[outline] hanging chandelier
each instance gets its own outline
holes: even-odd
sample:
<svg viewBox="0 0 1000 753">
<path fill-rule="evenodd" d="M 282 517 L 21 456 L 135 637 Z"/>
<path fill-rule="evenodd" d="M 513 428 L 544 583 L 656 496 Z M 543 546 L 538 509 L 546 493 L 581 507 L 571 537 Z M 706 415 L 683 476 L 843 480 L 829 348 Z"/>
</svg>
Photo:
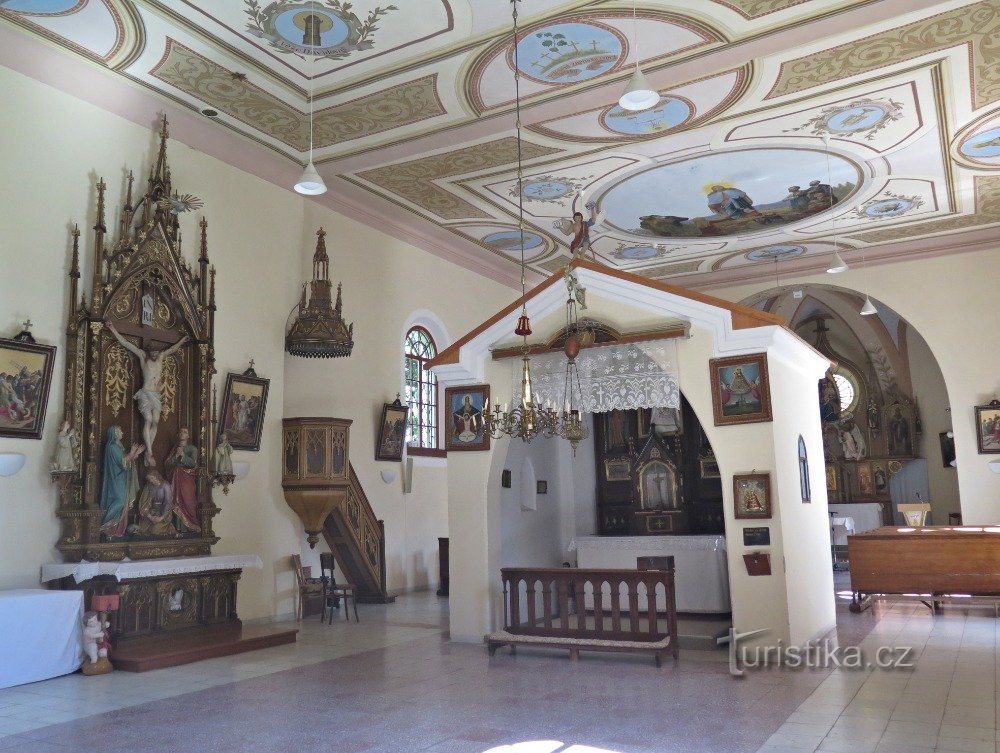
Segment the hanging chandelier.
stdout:
<svg viewBox="0 0 1000 753">
<path fill-rule="evenodd" d="M 285 350 L 292 355 L 317 358 L 350 357 L 353 347 L 353 323 L 347 326 L 342 316 L 342 301 L 341 284 L 338 283 L 335 305 L 331 299 L 331 284 L 329 278 L 329 259 L 325 244 L 325 232 L 321 227 L 317 233 L 318 239 L 313 261 L 313 278 L 309 286 L 312 295 L 307 299 L 306 285 L 303 287 L 300 301 L 293 310 L 295 318 L 285 337 Z"/>
<path fill-rule="evenodd" d="M 564 386 L 564 402 L 562 415 L 557 431 L 559 436 L 570 442 L 574 456 L 579 443 L 589 437 L 589 431 L 583 423 L 582 414 L 582 392 L 577 361 L 582 345 L 577 306 L 578 302 L 585 308 L 585 289 L 581 288 L 571 269 L 567 268 L 565 276 L 568 294 L 566 305 L 566 319 L 565 338 L 563 350 L 567 358 Z"/>
<path fill-rule="evenodd" d="M 517 161 L 517 185 L 520 243 L 520 274 L 522 310 L 513 334 L 522 338 L 521 401 L 509 411 L 506 403 L 502 406 L 494 406 L 491 413 L 488 401 L 484 406 L 485 429 L 495 438 L 508 436 L 528 442 L 539 434 L 548 437 L 556 436 L 558 428 L 558 416 L 552 407 L 538 404 L 534 401 L 531 376 L 528 337 L 532 332 L 525 301 L 526 286 L 525 281 L 524 233 L 522 136 L 521 131 L 518 50 L 517 0 L 512 0 L 513 38 L 513 60 L 514 66 Z"/>
</svg>

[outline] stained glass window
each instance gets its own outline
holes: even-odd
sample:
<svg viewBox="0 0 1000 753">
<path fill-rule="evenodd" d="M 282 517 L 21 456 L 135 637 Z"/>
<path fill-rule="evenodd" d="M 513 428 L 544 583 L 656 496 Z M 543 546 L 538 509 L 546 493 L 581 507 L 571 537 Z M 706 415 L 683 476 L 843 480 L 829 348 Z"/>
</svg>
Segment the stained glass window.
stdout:
<svg viewBox="0 0 1000 753">
<path fill-rule="evenodd" d="M 424 369 L 424 364 L 438 354 L 432 337 L 426 329 L 418 326 L 411 329 L 407 334 L 404 346 L 404 363 L 405 399 L 409 407 L 406 441 L 408 446 L 434 449 L 438 447 L 437 406 L 437 380 L 433 372 Z"/>
</svg>

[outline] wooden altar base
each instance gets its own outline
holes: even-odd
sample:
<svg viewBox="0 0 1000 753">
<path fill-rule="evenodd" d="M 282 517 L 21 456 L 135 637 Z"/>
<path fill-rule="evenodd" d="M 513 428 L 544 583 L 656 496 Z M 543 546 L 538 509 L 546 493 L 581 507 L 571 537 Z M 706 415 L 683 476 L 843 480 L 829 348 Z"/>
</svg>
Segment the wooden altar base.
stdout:
<svg viewBox="0 0 1000 753">
<path fill-rule="evenodd" d="M 141 672 L 186 664 L 212 658 L 231 655 L 295 642 L 298 629 L 277 628 L 273 627 L 220 624 L 166 634 L 122 640 L 112 651 L 110 656 L 115 669 L 136 672 Z"/>
</svg>

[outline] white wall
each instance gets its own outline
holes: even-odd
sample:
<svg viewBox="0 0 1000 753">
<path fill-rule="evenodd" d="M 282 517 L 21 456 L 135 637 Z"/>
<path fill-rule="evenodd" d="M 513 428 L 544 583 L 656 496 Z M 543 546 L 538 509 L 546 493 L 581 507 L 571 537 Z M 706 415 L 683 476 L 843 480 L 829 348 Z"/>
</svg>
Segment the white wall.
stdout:
<svg viewBox="0 0 1000 753">
<path fill-rule="evenodd" d="M 242 371 L 252 355 L 259 375 L 272 380 L 260 453 L 238 452 L 233 457 L 251 462 L 250 477 L 214 500 L 223 510 L 214 523 L 221 540 L 214 553 L 258 553 L 264 561 L 264 571 L 246 571 L 239 587 L 239 611 L 244 620 L 291 613 L 294 582 L 287 557 L 301 549 L 301 523 L 284 501 L 280 485 L 280 428 L 282 415 L 330 415 L 352 418 L 351 459 L 378 515 L 386 524 L 390 589 L 400 590 L 437 584 L 437 536 L 448 535 L 446 461 L 416 461 L 412 495 L 402 495 L 399 474 L 391 486 L 383 483 L 377 471 L 394 466 L 374 461 L 374 432 L 383 401 L 391 401 L 402 387 L 401 332 L 408 315 L 419 308 L 432 309 L 452 332 L 461 332 L 512 298 L 514 292 L 308 201 L 288 190 L 248 175 L 172 140 L 167 150 L 175 187 L 203 198 L 205 210 L 181 216 L 187 258 L 196 252 L 197 222 L 203 214 L 208 219 L 209 253 L 217 269 L 216 355 L 220 386 L 227 371 Z M 28 465 L 16 476 L 0 480 L 0 588 L 37 586 L 40 564 L 57 558 L 56 492 L 46 473 L 62 408 L 64 335 L 68 293 L 69 229 L 78 221 L 82 231 L 84 283 L 90 274 L 92 253 L 85 229 L 94 224 L 93 183 L 102 175 L 108 184 L 108 227 L 116 224 L 125 168 L 145 175 L 157 144 L 154 112 L 148 130 L 0 67 L 0 122 L 4 135 L 0 142 L 0 258 L 8 272 L 0 277 L 0 334 L 11 337 L 29 315 L 39 342 L 59 345 L 43 441 L 0 439 L 0 451 L 25 452 Z M 315 361 L 284 356 L 283 337 L 285 320 L 310 272 L 316 229 L 326 227 L 332 279 L 344 282 L 344 315 L 355 324 L 355 353 L 348 359 Z"/>
<path fill-rule="evenodd" d="M 1000 248 L 998 244 L 998 249 L 869 267 L 865 270 L 853 269 L 837 276 L 838 285 L 870 294 L 877 301 L 882 301 L 904 318 L 923 338 L 940 367 L 947 392 L 956 444 L 958 484 L 964 523 L 973 524 L 1000 522 L 1000 475 L 989 472 L 987 462 L 995 456 L 978 454 L 975 430 L 974 406 L 984 404 L 1000 395 L 1000 350 L 993 346 L 990 333 L 996 322 L 996 281 L 1000 276 Z M 763 279 L 761 284 L 711 290 L 714 294 L 736 302 L 770 286 Z M 814 275 L 795 282 L 820 284 L 829 283 L 829 275 Z M 925 420 L 926 441 L 931 441 L 931 429 Z M 928 449 L 928 456 L 933 460 L 934 452 Z"/>
</svg>

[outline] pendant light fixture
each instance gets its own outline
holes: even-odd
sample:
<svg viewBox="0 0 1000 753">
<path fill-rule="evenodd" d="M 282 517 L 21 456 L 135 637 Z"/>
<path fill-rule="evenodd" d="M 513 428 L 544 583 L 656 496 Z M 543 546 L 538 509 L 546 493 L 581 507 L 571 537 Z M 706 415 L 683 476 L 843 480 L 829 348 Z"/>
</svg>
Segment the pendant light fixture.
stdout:
<svg viewBox="0 0 1000 753">
<path fill-rule="evenodd" d="M 535 402 L 531 376 L 528 337 L 532 332 L 524 298 L 526 293 L 526 269 L 524 253 L 524 232 L 522 144 L 520 110 L 518 52 L 517 0 L 512 0 L 514 74 L 516 118 L 517 170 L 517 185 L 520 243 L 520 279 L 522 298 L 522 310 L 513 334 L 522 338 L 521 402 L 508 410 L 506 404 L 494 406 L 491 412 L 488 400 L 483 409 L 485 429 L 494 439 L 503 436 L 517 437 L 528 443 L 535 435 L 542 434 L 547 437 L 556 436 L 558 419 L 555 411 Z"/>
<path fill-rule="evenodd" d="M 849 265 L 845 261 L 840 254 L 837 241 L 836 228 L 836 216 L 831 218 L 835 249 L 833 259 L 826 271 L 831 274 L 843 273 L 849 269 Z M 829 147 L 829 134 L 825 133 L 821 136 L 824 146 L 826 159 L 828 178 L 827 183 L 830 187 L 831 195 L 831 209 L 833 205 L 833 191 L 830 162 Z"/>
<path fill-rule="evenodd" d="M 877 309 L 872 302 L 868 293 L 866 293 L 864 302 L 859 312 L 860 316 L 870 316 L 878 313 Z M 864 248 L 862 246 L 862 270 L 864 274 L 867 270 L 867 267 Z"/>
<path fill-rule="evenodd" d="M 315 167 L 313 160 L 313 103 L 314 99 L 313 92 L 314 76 L 309 76 L 309 116 L 310 136 L 309 159 L 307 165 L 294 187 L 295 192 L 305 195 L 319 195 L 327 192 L 327 187 Z M 310 67 L 314 70 L 315 64 L 315 55 L 313 55 Z M 310 9 L 314 14 L 315 8 L 315 1 L 310 5 Z"/>
<path fill-rule="evenodd" d="M 625 90 L 619 99 L 619 106 L 625 110 L 635 112 L 646 110 L 653 107 L 659 103 L 660 97 L 659 93 L 653 89 L 640 69 L 637 25 L 636 0 L 633 0 L 633 43 L 635 58 L 635 70 L 630 78 Z"/>
</svg>

